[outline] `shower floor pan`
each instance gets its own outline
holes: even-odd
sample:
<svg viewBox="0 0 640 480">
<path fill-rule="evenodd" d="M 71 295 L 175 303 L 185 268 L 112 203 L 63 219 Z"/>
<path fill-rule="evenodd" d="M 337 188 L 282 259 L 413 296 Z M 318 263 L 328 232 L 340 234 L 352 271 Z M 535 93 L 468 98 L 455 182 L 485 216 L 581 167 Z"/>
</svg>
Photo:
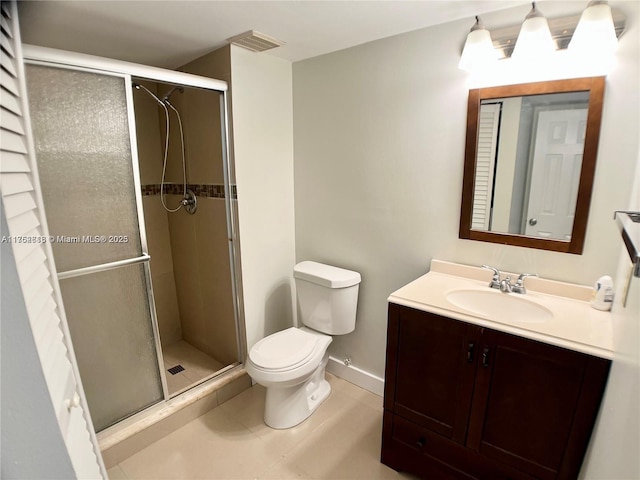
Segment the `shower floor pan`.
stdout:
<svg viewBox="0 0 640 480">
<path fill-rule="evenodd" d="M 172 397 L 191 388 L 206 379 L 215 375 L 227 365 L 201 351 L 184 340 L 181 340 L 173 344 L 163 347 L 163 360 L 169 394 Z"/>
</svg>

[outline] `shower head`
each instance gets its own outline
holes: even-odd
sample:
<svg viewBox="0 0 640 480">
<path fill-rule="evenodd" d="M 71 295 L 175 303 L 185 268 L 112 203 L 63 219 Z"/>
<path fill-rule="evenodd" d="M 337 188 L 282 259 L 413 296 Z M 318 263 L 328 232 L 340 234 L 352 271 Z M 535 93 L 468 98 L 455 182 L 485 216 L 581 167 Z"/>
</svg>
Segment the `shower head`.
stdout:
<svg viewBox="0 0 640 480">
<path fill-rule="evenodd" d="M 181 86 L 175 86 L 162 97 L 162 101 L 164 102 L 168 101 L 172 94 L 177 90 L 181 93 L 184 93 L 184 88 Z"/>
</svg>

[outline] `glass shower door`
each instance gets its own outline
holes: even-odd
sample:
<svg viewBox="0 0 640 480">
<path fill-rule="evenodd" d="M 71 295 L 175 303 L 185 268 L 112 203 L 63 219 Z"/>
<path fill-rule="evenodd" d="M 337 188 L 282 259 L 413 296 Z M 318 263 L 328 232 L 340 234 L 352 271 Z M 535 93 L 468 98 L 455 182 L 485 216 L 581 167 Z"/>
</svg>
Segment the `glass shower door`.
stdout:
<svg viewBox="0 0 640 480">
<path fill-rule="evenodd" d="M 141 206 L 139 183 L 132 153 L 132 131 L 129 119 L 131 104 L 130 79 L 126 76 L 34 64 L 27 65 L 26 77 L 40 181 L 58 276 L 68 323 L 95 429 L 99 431 L 165 398 L 166 387 L 159 368 L 158 340 L 144 231 L 140 226 Z"/>
</svg>

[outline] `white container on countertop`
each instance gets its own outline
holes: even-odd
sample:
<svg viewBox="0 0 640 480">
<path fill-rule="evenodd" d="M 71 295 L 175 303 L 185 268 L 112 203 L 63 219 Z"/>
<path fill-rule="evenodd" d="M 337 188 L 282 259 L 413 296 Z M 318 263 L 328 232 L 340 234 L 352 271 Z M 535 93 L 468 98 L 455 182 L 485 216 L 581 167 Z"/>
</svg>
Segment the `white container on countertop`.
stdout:
<svg viewBox="0 0 640 480">
<path fill-rule="evenodd" d="M 598 279 L 594 288 L 594 293 L 591 302 L 591 306 L 596 309 L 604 311 L 607 311 L 611 309 L 613 302 L 614 294 L 613 279 L 609 276 L 603 276 Z"/>
</svg>

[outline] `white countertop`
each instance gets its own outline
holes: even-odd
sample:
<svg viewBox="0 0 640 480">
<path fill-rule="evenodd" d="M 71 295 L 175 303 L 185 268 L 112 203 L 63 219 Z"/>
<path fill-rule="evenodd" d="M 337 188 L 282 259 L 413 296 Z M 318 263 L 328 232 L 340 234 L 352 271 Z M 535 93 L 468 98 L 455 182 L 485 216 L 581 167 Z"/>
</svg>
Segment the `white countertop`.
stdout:
<svg viewBox="0 0 640 480">
<path fill-rule="evenodd" d="M 431 271 L 389 295 L 389 302 L 440 315 L 500 331 L 539 341 L 580 352 L 608 359 L 613 359 L 612 318 L 610 312 L 604 312 L 592 308 L 589 301 L 592 289 L 587 287 L 535 278 L 527 278 L 525 282 L 527 294 L 504 293 L 488 287 L 493 272 L 480 268 L 433 260 L 431 264 Z M 480 290 L 488 294 L 517 296 L 544 307 L 553 313 L 553 319 L 534 323 L 520 321 L 512 316 L 497 317 L 489 318 L 461 308 L 447 300 L 447 295 L 453 290 Z M 512 274 L 512 279 L 517 278 L 517 274 Z"/>
</svg>

